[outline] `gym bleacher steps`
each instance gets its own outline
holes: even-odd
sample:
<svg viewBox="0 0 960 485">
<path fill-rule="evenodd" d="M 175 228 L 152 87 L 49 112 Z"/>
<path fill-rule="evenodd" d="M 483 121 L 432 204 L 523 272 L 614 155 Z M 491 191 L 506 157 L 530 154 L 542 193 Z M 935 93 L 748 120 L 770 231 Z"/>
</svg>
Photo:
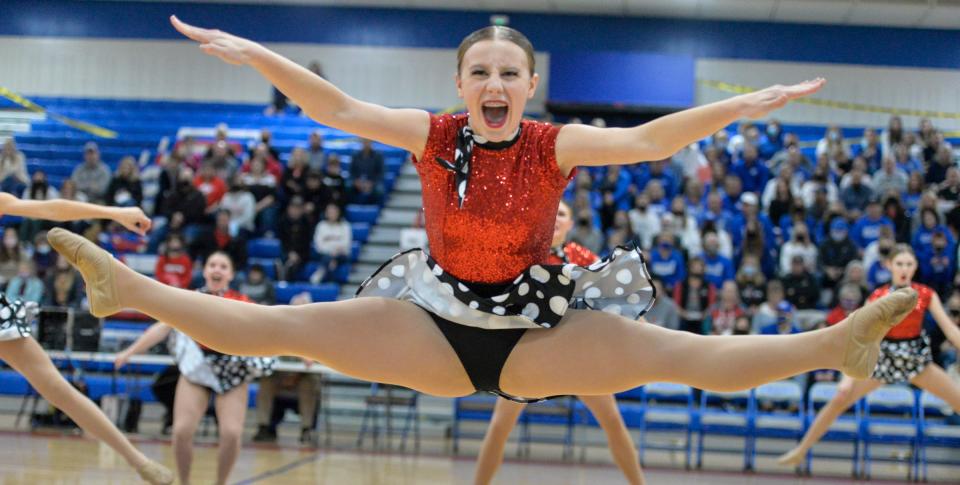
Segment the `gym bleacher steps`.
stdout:
<svg viewBox="0 0 960 485">
<path fill-rule="evenodd" d="M 380 213 L 377 222 L 371 229 L 369 237 L 360 252 L 358 259 L 353 265 L 347 283 L 341 286 L 340 299 L 350 298 L 354 295 L 360 283 L 400 250 L 399 240 L 401 230 L 412 226 L 422 208 L 421 185 L 415 169 L 408 160 L 401 168 L 393 190 L 387 197 L 387 201 Z"/>
</svg>

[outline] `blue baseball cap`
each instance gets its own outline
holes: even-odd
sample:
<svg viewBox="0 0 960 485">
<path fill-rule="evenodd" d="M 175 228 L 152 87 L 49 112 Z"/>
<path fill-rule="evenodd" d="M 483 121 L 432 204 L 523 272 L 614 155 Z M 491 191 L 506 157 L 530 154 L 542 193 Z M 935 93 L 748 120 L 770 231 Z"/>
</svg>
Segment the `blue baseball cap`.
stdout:
<svg viewBox="0 0 960 485">
<path fill-rule="evenodd" d="M 785 300 L 780 302 L 777 306 L 777 312 L 782 314 L 793 313 L 795 307 L 789 302 Z"/>
<path fill-rule="evenodd" d="M 848 223 L 842 218 L 836 218 L 831 222 L 830 227 L 830 231 L 848 231 L 849 227 Z"/>
</svg>

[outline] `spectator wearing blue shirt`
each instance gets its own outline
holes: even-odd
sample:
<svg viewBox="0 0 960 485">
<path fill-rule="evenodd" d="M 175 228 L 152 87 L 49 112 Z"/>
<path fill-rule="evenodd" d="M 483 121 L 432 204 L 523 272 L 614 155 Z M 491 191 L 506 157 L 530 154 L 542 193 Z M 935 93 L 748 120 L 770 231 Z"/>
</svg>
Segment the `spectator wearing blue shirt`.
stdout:
<svg viewBox="0 0 960 485">
<path fill-rule="evenodd" d="M 864 183 L 864 173 L 858 169 L 854 169 L 850 174 L 850 184 L 841 190 L 840 199 L 843 203 L 845 208 L 849 211 L 860 213 L 874 197 L 874 192 L 869 186 Z"/>
<path fill-rule="evenodd" d="M 742 181 L 738 175 L 734 173 L 730 173 L 724 178 L 723 197 L 723 209 L 727 212 L 733 214 L 738 212 L 738 203 L 743 192 L 743 186 Z"/>
<path fill-rule="evenodd" d="M 632 200 L 633 195 L 630 191 L 632 178 L 628 171 L 622 170 L 620 166 L 612 165 L 607 167 L 606 173 L 598 188 L 601 193 L 612 192 L 616 210 L 629 210 Z"/>
<path fill-rule="evenodd" d="M 863 136 L 860 143 L 852 146 L 852 153 L 854 157 L 862 157 L 866 162 L 871 172 L 875 171 L 880 167 L 882 150 L 879 137 L 874 128 L 869 127 L 864 130 Z"/>
<path fill-rule="evenodd" d="M 714 222 L 718 229 L 726 230 L 727 224 L 732 216 L 728 211 L 724 209 L 723 197 L 719 191 L 713 191 L 708 194 L 707 199 L 707 204 L 706 209 L 702 211 L 698 219 L 698 223 L 702 226 L 708 222 Z"/>
<path fill-rule="evenodd" d="M 776 248 L 776 235 L 772 222 L 768 216 L 760 211 L 759 203 L 759 199 L 756 194 L 749 192 L 745 192 L 740 196 L 739 207 L 739 211 L 735 212 L 730 219 L 727 229 L 731 236 L 733 246 L 739 248 L 745 236 L 746 228 L 750 222 L 754 222 L 760 227 L 763 234 L 764 250 L 770 250 Z"/>
<path fill-rule="evenodd" d="M 783 300 L 777 306 L 777 323 L 767 325 L 761 328 L 760 334 L 765 335 L 778 335 L 795 334 L 801 332 L 795 323 L 794 312 L 795 308 L 790 302 Z"/>
<path fill-rule="evenodd" d="M 672 197 L 678 193 L 680 185 L 677 178 L 671 170 L 667 160 L 658 160 L 643 164 L 639 164 L 636 173 L 637 178 L 636 185 L 640 190 L 644 190 L 647 184 L 652 181 L 659 181 L 668 199 L 672 199 Z"/>
<path fill-rule="evenodd" d="M 760 157 L 765 160 L 770 160 L 775 154 L 783 149 L 784 145 L 784 135 L 781 124 L 778 120 L 772 119 L 766 124 L 765 132 L 758 147 Z"/>
<path fill-rule="evenodd" d="M 879 238 L 881 226 L 889 226 L 891 230 L 895 232 L 895 228 L 891 220 L 882 214 L 882 208 L 879 201 L 871 200 L 867 207 L 866 213 L 857 220 L 851 231 L 851 239 L 856 243 L 859 248 L 864 249 L 868 245 Z"/>
<path fill-rule="evenodd" d="M 931 208 L 925 208 L 921 210 L 921 222 L 920 226 L 914 233 L 911 240 L 911 245 L 918 256 L 918 260 L 922 261 L 925 254 L 932 254 L 934 234 L 939 233 L 944 234 L 947 239 L 947 244 L 951 246 L 955 243 L 954 239 L 945 225 L 941 223 L 940 217 L 936 210 Z"/>
<path fill-rule="evenodd" d="M 735 275 L 733 262 L 719 253 L 719 238 L 714 230 L 704 231 L 702 236 L 703 252 L 702 258 L 705 265 L 705 280 L 716 287 L 721 288 L 724 282 L 733 280 Z"/>
<path fill-rule="evenodd" d="M 665 287 L 668 291 L 672 292 L 674 287 L 686 277 L 686 271 L 683 254 L 675 247 L 672 234 L 668 233 L 661 233 L 657 239 L 657 245 L 650 258 L 650 273 L 662 281 Z"/>
<path fill-rule="evenodd" d="M 956 245 L 948 240 L 949 233 L 945 231 L 938 231 L 933 234 L 929 253 L 922 257 L 918 257 L 919 263 L 919 281 L 931 287 L 939 294 L 949 294 L 955 277 L 957 268 L 956 257 Z"/>
<path fill-rule="evenodd" d="M 733 172 L 740 178 L 742 185 L 742 190 L 746 192 L 754 192 L 759 193 L 763 191 L 767 183 L 771 177 L 771 172 L 763 162 L 758 157 L 757 148 L 751 145 L 745 145 L 742 151 L 741 159 L 733 166 Z"/>
</svg>

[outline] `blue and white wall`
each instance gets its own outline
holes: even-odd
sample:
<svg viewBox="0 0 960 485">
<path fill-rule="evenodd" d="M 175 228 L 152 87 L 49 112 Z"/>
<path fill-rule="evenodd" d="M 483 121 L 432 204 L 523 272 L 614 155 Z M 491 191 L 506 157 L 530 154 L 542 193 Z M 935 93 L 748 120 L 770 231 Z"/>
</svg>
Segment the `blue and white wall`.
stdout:
<svg viewBox="0 0 960 485">
<path fill-rule="evenodd" d="M 171 28 L 165 18 L 173 12 L 190 22 L 217 27 L 259 40 L 299 62 L 321 61 L 329 78 L 349 93 L 363 99 L 394 106 L 449 107 L 457 102 L 452 80 L 456 46 L 465 34 L 488 23 L 489 13 L 417 10 L 338 8 L 273 5 L 233 5 L 49 0 L 42 2 L 4 0 L 0 22 L 0 84 L 25 94 L 156 99 L 177 99 L 264 103 L 269 97 L 269 86 L 250 69 L 228 66 L 200 53 Z M 550 61 L 571 52 L 597 51 L 663 55 L 693 60 L 696 77 L 757 86 L 823 76 L 830 80 L 822 98 L 905 108 L 960 112 L 960 31 L 949 31 L 746 22 L 526 14 L 510 14 L 511 25 L 526 33 L 541 52 L 537 66 L 545 82 L 533 108 L 541 107 L 550 86 Z M 778 115 L 791 122 L 885 125 L 887 116 L 796 105 Z M 728 95 L 699 86 L 695 102 L 706 102 Z M 958 129 L 958 123 L 938 119 L 937 125 Z M 580 75 L 574 67 L 560 72 L 565 78 Z M 626 76 L 619 81 L 628 86 L 634 80 Z M 677 78 L 676 83 L 692 83 L 693 79 Z"/>
</svg>

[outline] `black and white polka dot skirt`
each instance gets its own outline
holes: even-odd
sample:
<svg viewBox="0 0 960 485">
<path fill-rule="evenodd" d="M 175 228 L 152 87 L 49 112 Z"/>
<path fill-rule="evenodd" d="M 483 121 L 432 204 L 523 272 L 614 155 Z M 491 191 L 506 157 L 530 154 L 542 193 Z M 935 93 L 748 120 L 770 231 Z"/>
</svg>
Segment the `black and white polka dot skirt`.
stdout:
<svg viewBox="0 0 960 485">
<path fill-rule="evenodd" d="M 879 360 L 873 374 L 872 378 L 888 384 L 906 383 L 924 370 L 932 361 L 932 355 L 928 336 L 924 333 L 920 337 L 906 340 L 882 340 Z"/>
<path fill-rule="evenodd" d="M 656 295 L 642 252 L 634 246 L 620 246 L 611 255 L 587 267 L 572 264 L 558 265 L 533 265 L 523 272 L 498 295 L 486 298 L 471 290 L 470 283 L 461 281 L 441 268 L 434 259 L 420 249 L 409 250 L 394 256 L 363 282 L 357 292 L 357 297 L 387 297 L 411 301 L 444 319 L 460 324 L 487 329 L 516 329 L 551 328 L 560 323 L 568 308 L 599 310 L 636 320 L 652 307 Z"/>
<path fill-rule="evenodd" d="M 0 341 L 4 341 L 13 340 L 30 336 L 32 332 L 31 322 L 36 316 L 38 308 L 35 302 L 25 302 L 21 300 L 10 301 L 4 293 L 0 292 Z"/>
<path fill-rule="evenodd" d="M 223 394 L 243 384 L 272 373 L 275 359 L 271 358 L 238 356 L 222 354 L 215 352 L 206 352 L 190 337 L 174 329 L 168 341 L 168 345 L 182 375 L 190 382 L 210 389 L 218 394 Z"/>
</svg>

